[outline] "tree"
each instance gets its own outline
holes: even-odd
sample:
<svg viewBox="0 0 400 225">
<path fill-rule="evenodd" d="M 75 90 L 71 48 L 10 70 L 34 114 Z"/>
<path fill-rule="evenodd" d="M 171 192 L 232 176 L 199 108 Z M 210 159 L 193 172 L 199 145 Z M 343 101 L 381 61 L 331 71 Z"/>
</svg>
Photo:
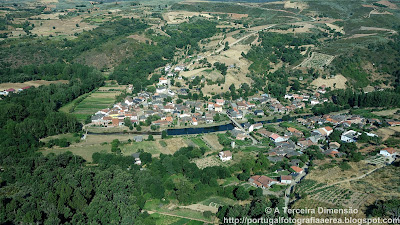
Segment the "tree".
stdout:
<svg viewBox="0 0 400 225">
<path fill-rule="evenodd" d="M 140 125 L 138 124 L 136 127 L 137 132 L 138 131 L 141 131 L 142 129 Z"/>
<path fill-rule="evenodd" d="M 257 189 L 252 191 L 252 196 L 256 198 L 264 196 L 263 195 L 263 190 L 261 188 L 257 188 Z"/>
<path fill-rule="evenodd" d="M 125 117 L 124 120 L 124 125 L 128 127 L 132 127 L 132 123 L 130 119 L 130 117 Z"/>
<path fill-rule="evenodd" d="M 153 135 L 149 134 L 148 137 L 148 139 L 146 140 L 150 141 L 154 141 Z"/>
<path fill-rule="evenodd" d="M 165 130 L 163 130 L 161 136 L 162 139 L 166 139 L 167 137 L 167 131 Z"/>
<path fill-rule="evenodd" d="M 151 125 L 150 129 L 151 127 L 151 130 L 157 130 L 159 127 L 155 125 Z"/>
<path fill-rule="evenodd" d="M 235 195 L 236 199 L 241 200 L 245 200 L 249 198 L 249 192 L 244 189 L 244 187 L 240 186 L 236 188 L 234 192 L 234 197 Z"/>
<path fill-rule="evenodd" d="M 152 162 L 152 155 L 150 153 L 146 152 L 141 152 L 139 156 L 140 159 L 143 164 L 148 164 Z"/>
</svg>

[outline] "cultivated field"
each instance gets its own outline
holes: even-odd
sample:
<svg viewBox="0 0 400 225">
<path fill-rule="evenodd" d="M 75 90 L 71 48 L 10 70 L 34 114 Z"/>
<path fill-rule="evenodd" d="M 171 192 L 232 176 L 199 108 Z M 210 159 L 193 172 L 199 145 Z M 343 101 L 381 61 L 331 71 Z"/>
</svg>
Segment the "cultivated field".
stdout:
<svg viewBox="0 0 400 225">
<path fill-rule="evenodd" d="M 178 137 L 173 137 L 175 138 L 162 139 L 162 140 L 166 145 L 166 147 L 162 146 L 160 142 L 161 142 L 161 140 L 156 142 L 156 147 L 159 149 L 160 153 L 167 154 L 173 154 L 181 148 L 184 147 L 188 147 L 188 144 L 186 139 Z M 155 156 L 158 156 L 156 153 Z"/>
<path fill-rule="evenodd" d="M 321 69 L 325 66 L 329 65 L 332 61 L 334 58 L 334 56 L 329 55 L 321 53 L 315 52 L 313 52 L 311 56 L 303 61 L 298 67 L 305 67 L 310 68 Z"/>
<path fill-rule="evenodd" d="M 88 117 L 86 116 L 92 115 L 98 111 L 102 109 L 110 107 L 115 101 L 115 97 L 121 93 L 120 91 L 97 91 L 93 93 L 92 93 L 75 107 L 73 114 L 75 114 L 79 120 L 83 121 Z"/>
<path fill-rule="evenodd" d="M 200 16 L 208 18 L 212 18 L 213 16 L 210 15 L 205 13 L 192 12 L 184 11 L 171 11 L 173 12 L 168 12 L 163 15 L 164 20 L 166 20 L 168 24 L 177 24 L 181 23 L 186 22 L 188 21 L 190 17 L 196 16 Z"/>
<path fill-rule="evenodd" d="M 61 83 L 66 84 L 70 82 L 66 80 L 47 81 L 43 80 L 36 80 L 34 81 L 29 81 L 22 83 L 0 83 L 0 90 L 4 90 L 12 88 L 17 89 L 15 90 L 28 86 L 33 86 L 37 87 L 43 85 L 48 85 L 52 84 Z"/>
<path fill-rule="evenodd" d="M 223 163 L 216 157 L 218 156 L 212 155 L 214 156 L 209 156 L 207 157 L 194 160 L 194 162 L 197 166 L 198 168 L 203 169 L 207 167 L 218 166 L 219 166 Z"/>
<path fill-rule="evenodd" d="M 311 171 L 311 173 L 307 175 L 307 179 L 315 180 L 316 181 L 320 183 L 329 184 L 348 179 L 360 176 L 377 167 L 370 165 L 363 161 L 361 161 L 356 163 L 354 162 L 349 162 L 349 164 L 352 168 L 348 170 L 343 171 L 337 166 L 336 166 L 332 168 L 324 169 L 322 170 L 317 168 L 317 169 Z M 317 165 L 331 164 L 332 163 L 328 160 L 316 160 L 315 163 Z"/>
<path fill-rule="evenodd" d="M 66 19 L 59 19 L 58 16 L 63 15 L 59 13 L 57 14 L 46 14 L 40 15 L 33 18 L 42 18 L 39 20 L 30 20 L 30 23 L 34 24 L 35 26 L 31 32 L 40 36 L 50 36 L 48 35 L 57 36 L 69 36 L 74 37 L 74 33 L 80 33 L 84 30 L 88 31 L 93 29 L 98 26 L 81 21 L 85 18 L 83 16 L 79 16 L 73 17 Z"/>
</svg>

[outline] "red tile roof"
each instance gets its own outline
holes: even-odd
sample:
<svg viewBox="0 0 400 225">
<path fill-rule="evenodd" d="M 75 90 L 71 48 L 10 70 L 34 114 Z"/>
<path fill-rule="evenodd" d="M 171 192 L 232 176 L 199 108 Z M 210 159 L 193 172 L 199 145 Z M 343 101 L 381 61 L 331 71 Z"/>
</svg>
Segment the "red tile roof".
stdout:
<svg viewBox="0 0 400 225">
<path fill-rule="evenodd" d="M 303 169 L 299 167 L 295 166 L 291 166 L 291 170 L 292 169 L 297 173 L 299 173 L 303 171 Z"/>
</svg>

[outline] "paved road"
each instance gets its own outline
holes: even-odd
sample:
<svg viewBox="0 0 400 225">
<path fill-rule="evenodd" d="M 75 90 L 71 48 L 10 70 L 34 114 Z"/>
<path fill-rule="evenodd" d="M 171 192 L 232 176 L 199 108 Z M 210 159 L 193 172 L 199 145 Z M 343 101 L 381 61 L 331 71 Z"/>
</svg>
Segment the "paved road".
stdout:
<svg viewBox="0 0 400 225">
<path fill-rule="evenodd" d="M 296 177 L 293 181 L 291 185 L 285 190 L 285 207 L 289 207 L 288 206 L 290 199 L 290 195 L 295 185 L 301 181 L 301 179 L 307 175 L 306 170 L 307 168 L 308 170 L 308 166 L 306 164 L 303 168 L 304 172 Z"/>
<path fill-rule="evenodd" d="M 242 131 L 245 132 L 246 136 L 247 134 L 253 142 L 252 144 L 254 145 L 258 144 L 258 141 L 253 137 L 242 127 L 240 123 L 238 123 L 235 119 L 230 116 L 231 115 L 226 114 L 228 117 L 234 124 L 235 125 Z"/>
</svg>

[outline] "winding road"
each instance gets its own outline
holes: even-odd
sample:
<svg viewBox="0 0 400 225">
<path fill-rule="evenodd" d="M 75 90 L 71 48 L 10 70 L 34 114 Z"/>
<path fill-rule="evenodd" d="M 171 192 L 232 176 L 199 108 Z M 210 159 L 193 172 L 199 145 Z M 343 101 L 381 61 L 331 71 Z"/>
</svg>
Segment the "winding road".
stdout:
<svg viewBox="0 0 400 225">
<path fill-rule="evenodd" d="M 242 41 L 251 36 L 258 33 L 259 31 L 266 30 L 273 27 L 274 26 L 276 26 L 276 24 L 272 24 L 274 25 L 271 25 L 267 27 L 260 29 L 258 29 L 254 31 L 249 34 L 244 36 L 229 44 L 228 46 L 231 47 Z M 209 54 L 208 56 L 212 56 L 210 55 L 221 52 L 226 47 L 224 46 L 220 48 Z M 224 40 L 221 40 L 220 43 L 222 46 L 222 41 Z"/>
</svg>

